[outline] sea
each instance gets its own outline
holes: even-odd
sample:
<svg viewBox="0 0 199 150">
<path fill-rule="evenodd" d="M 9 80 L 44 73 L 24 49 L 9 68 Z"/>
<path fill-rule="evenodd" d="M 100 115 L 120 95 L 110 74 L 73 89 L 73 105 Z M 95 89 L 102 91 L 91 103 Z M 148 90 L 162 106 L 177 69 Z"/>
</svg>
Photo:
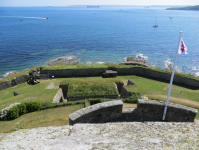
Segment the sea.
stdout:
<svg viewBox="0 0 199 150">
<path fill-rule="evenodd" d="M 21 71 L 35 66 L 46 65 L 48 61 L 60 58 L 74 58 L 80 62 L 85 64 L 106 63 L 119 63 L 125 61 L 127 57 L 132 56 L 138 59 L 145 58 L 149 66 L 165 69 L 169 65 L 174 63 L 176 50 L 178 46 L 180 31 L 183 31 L 182 37 L 188 49 L 188 55 L 177 55 L 176 71 L 199 76 L 199 11 L 166 10 L 167 7 L 155 6 L 146 7 L 142 6 L 101 6 L 97 7 L 77 6 L 54 7 L 48 6 L 46 7 L 0 7 L 0 78 L 6 77 L 13 71 Z M 153 27 L 154 24 L 158 24 L 158 27 Z M 169 18 L 173 13 L 173 19 Z"/>
</svg>

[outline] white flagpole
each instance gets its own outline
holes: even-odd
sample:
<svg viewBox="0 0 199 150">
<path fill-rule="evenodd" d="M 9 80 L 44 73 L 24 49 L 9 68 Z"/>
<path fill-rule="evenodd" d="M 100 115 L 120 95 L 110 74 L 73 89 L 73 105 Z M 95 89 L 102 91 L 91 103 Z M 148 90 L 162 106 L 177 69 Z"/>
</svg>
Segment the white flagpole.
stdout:
<svg viewBox="0 0 199 150">
<path fill-rule="evenodd" d="M 165 106 L 164 112 L 162 120 L 166 120 L 165 119 L 166 114 L 169 101 L 170 94 L 172 86 L 174 76 L 176 63 L 177 58 L 178 54 L 178 51 L 180 47 L 181 37 L 181 36 L 183 32 L 181 31 L 180 30 L 180 34 L 178 46 L 175 57 L 175 62 L 174 63 L 173 70 L 170 82 L 169 91 L 168 90 L 167 100 Z"/>
</svg>

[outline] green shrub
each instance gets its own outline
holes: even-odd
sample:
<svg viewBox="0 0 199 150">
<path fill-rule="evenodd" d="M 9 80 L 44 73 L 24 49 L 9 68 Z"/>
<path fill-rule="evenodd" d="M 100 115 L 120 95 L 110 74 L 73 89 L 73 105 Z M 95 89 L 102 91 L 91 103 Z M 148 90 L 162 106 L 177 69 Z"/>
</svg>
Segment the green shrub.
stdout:
<svg viewBox="0 0 199 150">
<path fill-rule="evenodd" d="M 45 102 L 41 105 L 43 105 L 41 109 L 42 110 L 50 108 L 53 108 L 66 106 L 79 104 L 83 104 L 86 102 L 83 100 L 81 101 L 70 102 L 64 103 L 53 103 Z"/>
<path fill-rule="evenodd" d="M 95 104 L 104 102 L 104 99 L 102 98 L 92 98 L 87 100 L 90 102 L 90 105 L 94 105 Z"/>
<path fill-rule="evenodd" d="M 141 93 L 137 91 L 130 91 L 130 97 L 124 99 L 123 102 L 128 103 L 137 103 L 138 99 L 142 98 L 141 97 Z"/>
<path fill-rule="evenodd" d="M 25 103 L 22 103 L 18 105 L 17 106 L 19 110 L 19 116 L 20 116 L 26 113 L 27 111 L 26 112 L 26 107 Z"/>
<path fill-rule="evenodd" d="M 15 106 L 11 108 L 8 113 L 8 118 L 10 119 L 14 119 L 19 117 L 19 110 L 18 106 Z"/>
<path fill-rule="evenodd" d="M 37 111 L 41 109 L 42 105 L 42 103 L 40 102 L 33 101 L 31 102 L 27 102 L 23 103 L 26 105 L 26 110 L 28 113 L 31 112 Z"/>
</svg>

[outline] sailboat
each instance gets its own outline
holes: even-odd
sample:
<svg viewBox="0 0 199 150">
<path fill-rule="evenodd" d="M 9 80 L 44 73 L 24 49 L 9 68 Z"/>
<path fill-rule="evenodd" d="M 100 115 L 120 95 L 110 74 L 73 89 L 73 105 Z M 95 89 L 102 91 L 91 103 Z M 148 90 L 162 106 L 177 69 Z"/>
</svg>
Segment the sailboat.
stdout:
<svg viewBox="0 0 199 150">
<path fill-rule="evenodd" d="M 172 19 L 173 17 L 173 11 L 171 15 L 172 16 L 168 17 Z"/>
<path fill-rule="evenodd" d="M 155 25 L 152 26 L 154 27 L 158 27 L 158 23 L 157 25 L 155 20 Z M 157 18 L 156 19 L 157 21 Z"/>
</svg>

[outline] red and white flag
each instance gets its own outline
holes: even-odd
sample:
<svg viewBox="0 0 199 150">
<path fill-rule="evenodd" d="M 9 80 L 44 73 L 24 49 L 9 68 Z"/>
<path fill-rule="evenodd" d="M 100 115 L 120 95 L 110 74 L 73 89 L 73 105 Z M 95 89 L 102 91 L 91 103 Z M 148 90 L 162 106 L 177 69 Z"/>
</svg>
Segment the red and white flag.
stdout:
<svg viewBox="0 0 199 150">
<path fill-rule="evenodd" d="M 178 54 L 189 54 L 187 52 L 187 48 L 182 38 L 181 37 L 180 45 L 178 50 Z"/>
</svg>

